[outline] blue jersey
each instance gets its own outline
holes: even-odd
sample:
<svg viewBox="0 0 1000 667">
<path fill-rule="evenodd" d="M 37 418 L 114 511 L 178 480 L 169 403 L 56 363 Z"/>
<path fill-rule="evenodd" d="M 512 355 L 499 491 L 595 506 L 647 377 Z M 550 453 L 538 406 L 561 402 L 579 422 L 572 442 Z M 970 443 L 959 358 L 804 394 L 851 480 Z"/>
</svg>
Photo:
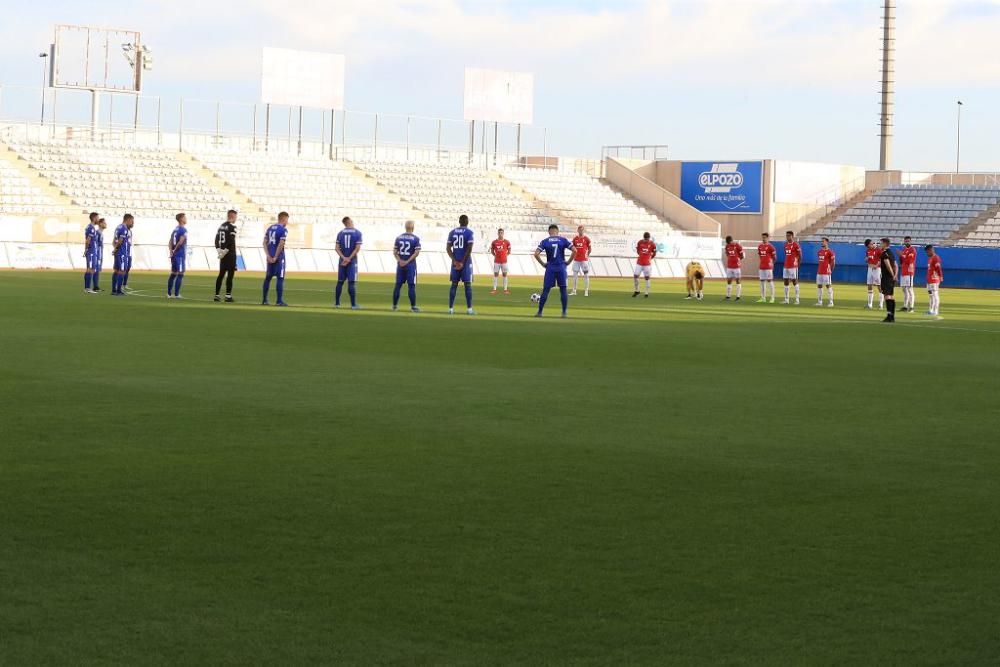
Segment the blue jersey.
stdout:
<svg viewBox="0 0 1000 667">
<path fill-rule="evenodd" d="M 85 254 L 90 255 L 94 255 L 96 252 L 96 239 L 98 232 L 98 228 L 93 223 L 89 223 L 85 229 Z"/>
<path fill-rule="evenodd" d="M 265 241 L 267 245 L 268 256 L 275 257 L 279 244 L 287 237 L 287 228 L 279 224 L 273 224 L 266 230 Z M 278 257 L 279 258 L 284 258 L 284 249 Z"/>
<path fill-rule="evenodd" d="M 467 255 L 468 249 L 472 246 L 474 239 L 473 231 L 467 227 L 457 227 L 450 232 L 447 239 L 447 248 L 451 249 L 454 259 L 458 261 L 464 261 Z"/>
<path fill-rule="evenodd" d="M 538 245 L 537 250 L 545 252 L 548 269 L 564 268 L 566 265 L 565 250 L 572 250 L 573 246 L 569 240 L 561 236 L 549 236 L 542 240 Z"/>
<path fill-rule="evenodd" d="M 362 235 L 360 231 L 354 228 L 345 228 L 338 233 L 336 239 L 336 244 L 346 258 L 355 252 L 356 248 L 362 244 Z"/>
<path fill-rule="evenodd" d="M 129 229 L 125 223 L 121 223 L 115 230 L 114 240 L 118 245 L 115 254 L 120 257 L 127 257 L 131 256 L 132 237 L 131 229 Z"/>
<path fill-rule="evenodd" d="M 186 245 L 186 231 L 185 227 L 178 225 L 173 231 L 170 237 L 169 246 L 172 251 L 176 250 L 180 253 L 185 253 L 187 248 L 179 249 L 182 245 Z"/>
<path fill-rule="evenodd" d="M 401 260 L 408 260 L 415 252 L 421 248 L 419 237 L 409 233 L 404 233 L 396 238 L 394 245 Z"/>
<path fill-rule="evenodd" d="M 103 257 L 103 233 L 98 226 L 96 229 L 95 227 L 94 244 L 93 246 L 94 250 L 94 256 L 100 261 Z"/>
</svg>

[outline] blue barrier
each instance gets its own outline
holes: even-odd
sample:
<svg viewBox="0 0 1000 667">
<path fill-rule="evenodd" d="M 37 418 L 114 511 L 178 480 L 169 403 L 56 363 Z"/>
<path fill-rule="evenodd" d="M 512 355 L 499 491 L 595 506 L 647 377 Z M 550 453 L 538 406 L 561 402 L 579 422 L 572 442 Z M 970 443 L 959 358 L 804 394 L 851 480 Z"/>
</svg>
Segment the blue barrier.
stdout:
<svg viewBox="0 0 1000 667">
<path fill-rule="evenodd" d="M 944 275 L 944 286 L 981 289 L 1000 289 L 1000 249 L 994 248 L 946 247 L 935 247 L 941 258 Z M 833 279 L 838 283 L 864 283 L 866 279 L 865 247 L 861 244 L 833 243 L 829 245 L 836 252 L 836 265 Z M 817 242 L 802 242 L 803 263 L 800 269 L 800 278 L 803 282 L 815 280 L 817 265 L 817 253 L 821 245 Z M 922 245 L 918 245 L 916 284 L 921 286 L 925 284 L 927 257 Z M 779 276 L 784 257 L 783 243 L 779 241 L 775 245 L 778 256 L 776 278 Z M 896 244 L 891 247 L 897 255 L 902 244 Z"/>
</svg>

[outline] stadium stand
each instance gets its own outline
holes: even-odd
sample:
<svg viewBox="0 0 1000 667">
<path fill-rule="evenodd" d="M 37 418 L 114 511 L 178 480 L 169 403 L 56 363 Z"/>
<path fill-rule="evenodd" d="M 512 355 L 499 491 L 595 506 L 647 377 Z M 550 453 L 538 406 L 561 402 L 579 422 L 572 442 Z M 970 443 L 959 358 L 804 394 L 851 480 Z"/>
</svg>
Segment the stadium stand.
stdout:
<svg viewBox="0 0 1000 667">
<path fill-rule="evenodd" d="M 380 190 L 350 163 L 319 158 L 298 157 L 285 154 L 201 152 L 195 155 L 207 168 L 248 197 L 271 216 L 284 209 L 294 213 L 296 222 L 338 222 L 346 214 L 366 223 L 386 223 L 397 224 L 408 218 L 419 217 L 414 210 Z"/>
<path fill-rule="evenodd" d="M 596 178 L 584 174 L 564 173 L 546 169 L 525 168 L 503 170 L 503 175 L 535 196 L 564 217 L 596 229 L 606 226 L 610 231 L 627 232 L 638 235 L 647 230 L 655 235 L 669 234 L 675 231 L 667 221 L 654 214 Z"/>
<path fill-rule="evenodd" d="M 965 237 L 957 241 L 955 245 L 964 246 L 975 246 L 1000 247 L 1000 214 L 988 219 L 968 233 Z"/>
<path fill-rule="evenodd" d="M 442 225 L 454 225 L 460 214 L 468 214 L 478 226 L 502 226 L 510 230 L 529 231 L 544 229 L 556 219 L 514 192 L 501 180 L 496 172 L 456 165 L 389 162 L 365 162 L 358 165 L 378 181 L 428 215 L 431 220 Z"/>
<path fill-rule="evenodd" d="M 84 141 L 62 142 L 31 142 L 11 141 L 11 147 L 46 178 L 68 195 L 82 209 L 97 209 L 113 218 L 128 212 L 138 216 L 155 217 L 171 216 L 178 211 L 186 211 L 191 219 L 217 219 L 220 213 L 233 205 L 225 196 L 183 164 L 176 153 L 162 148 L 131 145 L 108 145 Z"/>
<path fill-rule="evenodd" d="M 16 214 L 39 215 L 59 214 L 63 212 L 63 206 L 29 178 L 5 160 L 0 159 L 0 214 Z"/>
<path fill-rule="evenodd" d="M 816 240 L 825 235 L 835 242 L 856 242 L 864 238 L 912 236 L 916 243 L 938 243 L 947 242 L 979 216 L 1000 204 L 1000 186 L 915 185 L 894 185 L 881 189 L 840 215 L 828 225 L 812 233 L 808 239 Z"/>
</svg>

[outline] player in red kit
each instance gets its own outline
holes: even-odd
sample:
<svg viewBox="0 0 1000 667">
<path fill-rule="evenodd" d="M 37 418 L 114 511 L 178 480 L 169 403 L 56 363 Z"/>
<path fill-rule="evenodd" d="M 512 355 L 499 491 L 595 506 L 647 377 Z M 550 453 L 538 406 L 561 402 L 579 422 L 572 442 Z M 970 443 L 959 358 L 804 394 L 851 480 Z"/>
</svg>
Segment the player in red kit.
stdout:
<svg viewBox="0 0 1000 667">
<path fill-rule="evenodd" d="M 504 294 L 510 294 L 508 287 L 508 258 L 511 248 L 511 243 L 504 238 L 504 229 L 498 229 L 497 238 L 491 242 L 489 250 L 494 259 L 493 274 L 493 280 L 491 294 L 497 294 L 498 278 L 501 273 L 503 274 L 503 288 Z"/>
<path fill-rule="evenodd" d="M 823 307 L 823 287 L 826 286 L 828 290 L 829 300 L 828 307 L 834 307 L 834 290 L 832 282 L 832 275 L 836 261 L 836 256 L 834 251 L 829 248 L 829 238 L 823 237 L 821 241 L 821 247 L 818 253 L 817 284 L 817 301 L 816 306 Z"/>
<path fill-rule="evenodd" d="M 798 281 L 799 268 L 801 264 L 802 256 L 801 246 L 795 239 L 794 233 L 790 231 L 786 233 L 786 241 L 784 245 L 784 251 L 785 255 L 784 260 L 783 276 L 784 282 L 784 304 L 789 304 L 790 283 L 794 286 L 795 300 L 797 306 L 800 302 L 800 287 Z"/>
<path fill-rule="evenodd" d="M 591 251 L 591 241 L 585 234 L 585 229 L 582 225 L 578 227 L 578 234 L 572 239 L 573 249 L 573 263 L 572 267 L 573 275 L 573 286 L 569 296 L 575 296 L 577 293 L 577 289 L 579 274 L 583 273 L 584 277 L 585 289 L 584 296 L 589 297 L 590 269 L 589 259 Z"/>
<path fill-rule="evenodd" d="M 933 245 L 926 245 L 925 249 L 928 259 L 928 263 L 926 277 L 926 281 L 929 298 L 929 306 L 926 314 L 940 320 L 939 312 L 940 300 L 940 285 L 943 281 L 943 271 L 940 256 L 937 254 Z"/>
<path fill-rule="evenodd" d="M 743 247 L 734 241 L 732 236 L 726 236 L 726 243 L 724 251 L 726 259 L 726 273 L 727 283 L 725 301 L 731 298 L 733 280 L 736 280 L 736 301 L 741 300 L 742 296 L 741 273 L 741 263 L 745 256 Z"/>
<path fill-rule="evenodd" d="M 868 299 L 866 309 L 873 309 L 875 288 L 881 285 L 881 249 L 870 239 L 864 240 L 865 252 L 865 259 L 867 267 L 867 275 L 866 280 L 868 295 Z M 884 305 L 884 295 L 879 291 L 879 310 L 883 309 Z"/>
<path fill-rule="evenodd" d="M 914 288 L 917 253 L 917 249 L 912 246 L 912 241 L 910 236 L 905 236 L 903 248 L 899 251 L 900 277 L 900 285 L 903 290 L 904 296 L 904 303 L 901 310 L 905 312 L 913 312 L 915 304 L 915 292 Z"/>
<path fill-rule="evenodd" d="M 643 239 L 638 242 L 636 247 L 637 255 L 637 261 L 634 272 L 634 290 L 633 297 L 637 297 L 640 293 L 639 288 L 639 279 L 640 273 L 645 277 L 645 298 L 649 298 L 652 269 L 652 259 L 655 258 L 657 252 L 655 242 L 651 241 L 651 236 L 649 232 L 644 232 Z"/>
<path fill-rule="evenodd" d="M 767 288 L 770 287 L 770 302 L 775 303 L 775 290 L 773 278 L 773 272 L 776 255 L 776 251 L 774 247 L 770 242 L 768 233 L 762 233 L 762 241 L 758 247 L 760 288 L 761 296 L 757 303 L 767 303 Z"/>
</svg>

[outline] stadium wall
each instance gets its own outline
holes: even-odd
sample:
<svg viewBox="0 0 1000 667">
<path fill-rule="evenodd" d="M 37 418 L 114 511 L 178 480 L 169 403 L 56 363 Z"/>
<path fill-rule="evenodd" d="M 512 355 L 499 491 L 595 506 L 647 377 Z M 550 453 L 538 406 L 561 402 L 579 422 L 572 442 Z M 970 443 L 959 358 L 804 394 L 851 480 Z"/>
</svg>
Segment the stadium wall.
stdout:
<svg viewBox="0 0 1000 667">
<path fill-rule="evenodd" d="M 1000 289 L 1000 248 L 938 247 L 936 249 L 942 260 L 945 286 L 980 289 Z M 860 244 L 835 243 L 830 246 L 836 252 L 837 261 L 833 278 L 836 283 L 865 283 L 867 271 L 864 246 Z M 800 279 L 804 282 L 815 280 L 817 265 L 816 257 L 821 244 L 814 242 L 806 242 L 801 244 L 803 249 L 803 264 L 800 270 Z M 918 247 L 916 285 L 925 286 L 927 258 L 922 247 Z M 779 267 L 784 258 L 783 244 L 776 243 Z M 898 250 L 899 246 L 894 246 L 894 250 Z"/>
</svg>

